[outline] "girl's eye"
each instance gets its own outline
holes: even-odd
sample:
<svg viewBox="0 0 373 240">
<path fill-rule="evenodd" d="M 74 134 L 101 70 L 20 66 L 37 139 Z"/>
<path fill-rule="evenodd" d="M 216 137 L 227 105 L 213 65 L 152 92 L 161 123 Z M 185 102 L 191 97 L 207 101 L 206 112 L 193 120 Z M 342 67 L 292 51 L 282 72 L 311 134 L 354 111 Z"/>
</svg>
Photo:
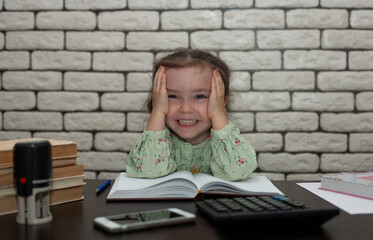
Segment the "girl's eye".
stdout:
<svg viewBox="0 0 373 240">
<path fill-rule="evenodd" d="M 196 98 L 198 99 L 202 99 L 209 98 L 207 96 L 203 95 L 197 95 Z"/>
<path fill-rule="evenodd" d="M 169 95 L 168 98 L 176 99 L 178 97 L 175 95 Z"/>
</svg>

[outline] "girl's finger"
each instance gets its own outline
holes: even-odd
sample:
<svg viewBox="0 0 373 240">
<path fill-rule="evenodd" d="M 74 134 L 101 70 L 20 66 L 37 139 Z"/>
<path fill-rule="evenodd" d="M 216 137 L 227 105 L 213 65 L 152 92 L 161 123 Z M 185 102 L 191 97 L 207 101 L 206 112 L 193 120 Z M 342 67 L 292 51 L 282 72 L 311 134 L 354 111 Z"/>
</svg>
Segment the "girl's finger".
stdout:
<svg viewBox="0 0 373 240">
<path fill-rule="evenodd" d="M 167 91 L 166 88 L 166 75 L 164 71 L 160 77 L 160 86 L 161 90 Z"/>
<path fill-rule="evenodd" d="M 153 90 L 157 91 L 155 90 L 159 90 L 161 82 L 161 76 L 163 75 L 164 67 L 162 66 L 161 65 L 158 69 L 156 74 L 154 78 L 153 89 Z"/>
<path fill-rule="evenodd" d="M 223 94 L 224 94 L 224 84 L 222 79 L 218 71 L 216 71 L 217 85 L 217 91 L 220 95 Z"/>
<path fill-rule="evenodd" d="M 214 69 L 213 74 L 211 85 L 211 92 L 212 92 L 216 93 L 217 88 L 216 83 L 217 82 L 216 79 L 216 69 L 215 71 Z"/>
</svg>

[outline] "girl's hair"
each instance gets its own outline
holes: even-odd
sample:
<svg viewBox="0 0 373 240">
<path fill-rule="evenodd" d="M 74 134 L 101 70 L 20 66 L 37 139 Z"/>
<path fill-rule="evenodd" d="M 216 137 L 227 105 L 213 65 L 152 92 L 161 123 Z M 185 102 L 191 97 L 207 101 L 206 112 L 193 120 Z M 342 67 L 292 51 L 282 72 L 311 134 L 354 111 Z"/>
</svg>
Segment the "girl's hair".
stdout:
<svg viewBox="0 0 373 240">
<path fill-rule="evenodd" d="M 216 69 L 220 74 L 224 83 L 225 89 L 225 96 L 229 96 L 229 87 L 230 69 L 220 58 L 213 55 L 207 52 L 200 50 L 192 50 L 183 48 L 177 50 L 173 53 L 164 57 L 154 63 L 153 74 L 152 79 L 154 80 L 155 75 L 159 67 L 163 66 L 167 68 L 183 68 L 199 66 L 203 68 L 208 67 L 212 69 Z M 150 113 L 152 110 L 152 98 L 150 93 L 149 99 L 147 104 L 147 108 Z"/>
</svg>

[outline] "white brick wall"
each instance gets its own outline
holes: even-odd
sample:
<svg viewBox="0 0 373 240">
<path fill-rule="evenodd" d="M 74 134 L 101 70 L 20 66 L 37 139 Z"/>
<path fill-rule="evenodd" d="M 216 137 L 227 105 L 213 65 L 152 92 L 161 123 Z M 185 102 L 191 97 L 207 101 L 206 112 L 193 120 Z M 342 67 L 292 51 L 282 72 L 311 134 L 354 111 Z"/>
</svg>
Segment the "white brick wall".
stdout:
<svg viewBox="0 0 373 240">
<path fill-rule="evenodd" d="M 80 156 L 77 160 L 84 165 L 88 178 L 113 178 L 125 169 L 125 158 L 146 126 L 149 115 L 143 107 L 152 85 L 151 73 L 153 61 L 179 47 L 205 49 L 222 58 L 232 69 L 229 119 L 238 125 L 244 138 L 251 142 L 258 153 L 259 167 L 255 175 L 261 174 L 276 180 L 318 180 L 321 172 L 373 170 L 373 1 L 365 0 L 200 0 L 19 0 L 0 0 L 0 140 L 35 137 L 76 140 Z"/>
</svg>

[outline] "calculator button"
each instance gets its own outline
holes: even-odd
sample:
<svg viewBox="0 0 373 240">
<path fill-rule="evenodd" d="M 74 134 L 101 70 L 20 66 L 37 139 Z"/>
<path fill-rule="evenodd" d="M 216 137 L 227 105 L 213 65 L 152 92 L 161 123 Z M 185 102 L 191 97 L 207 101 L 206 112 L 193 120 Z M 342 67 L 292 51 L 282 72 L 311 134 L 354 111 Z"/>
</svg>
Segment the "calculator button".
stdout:
<svg viewBox="0 0 373 240">
<path fill-rule="evenodd" d="M 294 200 L 287 200 L 283 201 L 283 202 L 288 204 L 296 208 L 305 208 L 305 205 Z"/>
</svg>

